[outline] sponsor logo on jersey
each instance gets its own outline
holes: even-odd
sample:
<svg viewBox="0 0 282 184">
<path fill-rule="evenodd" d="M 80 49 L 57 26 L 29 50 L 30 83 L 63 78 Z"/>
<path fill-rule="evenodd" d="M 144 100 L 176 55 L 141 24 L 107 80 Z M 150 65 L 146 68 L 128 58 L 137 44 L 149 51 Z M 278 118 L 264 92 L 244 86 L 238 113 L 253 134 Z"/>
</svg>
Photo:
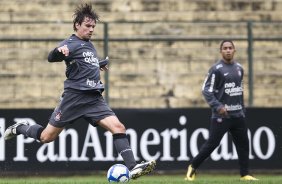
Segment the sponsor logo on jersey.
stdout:
<svg viewBox="0 0 282 184">
<path fill-rule="evenodd" d="M 87 52 L 83 52 L 84 61 L 87 63 L 88 63 L 95 66 L 99 67 L 99 62 L 98 58 L 96 58 L 94 53 L 89 51 Z"/>
<path fill-rule="evenodd" d="M 98 84 L 93 80 L 87 79 L 86 81 L 86 85 L 92 87 L 93 88 Z"/>
<path fill-rule="evenodd" d="M 242 109 L 242 105 L 240 104 L 233 105 L 229 105 L 225 104 L 225 107 L 227 111 L 234 111 L 241 110 Z"/>
<path fill-rule="evenodd" d="M 229 82 L 231 83 L 225 83 L 224 87 L 225 89 L 225 93 L 229 95 L 230 96 L 238 96 L 242 95 L 243 91 L 243 90 L 242 86 L 235 86 L 237 85 L 233 82 Z"/>
</svg>

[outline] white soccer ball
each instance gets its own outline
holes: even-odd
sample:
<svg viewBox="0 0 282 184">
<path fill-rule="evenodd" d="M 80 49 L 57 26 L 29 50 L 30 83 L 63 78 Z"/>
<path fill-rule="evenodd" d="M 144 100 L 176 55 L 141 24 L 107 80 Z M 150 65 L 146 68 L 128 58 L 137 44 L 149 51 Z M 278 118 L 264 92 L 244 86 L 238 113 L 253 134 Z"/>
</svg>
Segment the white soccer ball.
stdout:
<svg viewBox="0 0 282 184">
<path fill-rule="evenodd" d="M 112 166 L 111 166 L 108 171 L 107 174 L 107 178 L 109 182 L 120 182 L 124 183 L 129 182 L 130 178 L 130 173 L 128 169 L 125 165 L 121 164 L 116 164 Z"/>
</svg>

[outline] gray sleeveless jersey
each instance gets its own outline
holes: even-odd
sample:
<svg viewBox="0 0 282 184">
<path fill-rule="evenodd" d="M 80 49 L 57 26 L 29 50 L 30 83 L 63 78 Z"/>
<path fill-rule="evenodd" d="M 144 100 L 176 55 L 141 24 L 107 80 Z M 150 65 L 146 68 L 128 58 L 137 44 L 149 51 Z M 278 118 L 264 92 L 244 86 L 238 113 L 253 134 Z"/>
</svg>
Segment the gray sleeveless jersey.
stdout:
<svg viewBox="0 0 282 184">
<path fill-rule="evenodd" d="M 222 117 L 216 112 L 223 106 L 225 106 L 230 117 L 244 117 L 245 113 L 243 97 L 243 78 L 244 72 L 242 67 L 239 63 L 235 62 L 232 64 L 226 64 L 222 59 L 215 64 L 211 67 L 209 71 L 202 87 L 202 93 L 208 103 L 212 109 L 212 118 Z"/>
<path fill-rule="evenodd" d="M 88 90 L 101 91 L 101 93 L 104 89 L 104 86 L 100 80 L 100 71 L 99 62 L 96 50 L 91 42 L 86 40 L 82 40 L 74 34 L 59 44 L 59 47 L 65 45 L 69 48 L 69 56 L 66 57 L 61 53 L 57 50 L 58 47 L 51 51 L 48 56 L 48 62 L 59 62 L 64 60 L 66 65 L 66 75 L 67 79 L 64 82 L 64 90 L 73 89 L 83 91 L 90 91 Z"/>
</svg>

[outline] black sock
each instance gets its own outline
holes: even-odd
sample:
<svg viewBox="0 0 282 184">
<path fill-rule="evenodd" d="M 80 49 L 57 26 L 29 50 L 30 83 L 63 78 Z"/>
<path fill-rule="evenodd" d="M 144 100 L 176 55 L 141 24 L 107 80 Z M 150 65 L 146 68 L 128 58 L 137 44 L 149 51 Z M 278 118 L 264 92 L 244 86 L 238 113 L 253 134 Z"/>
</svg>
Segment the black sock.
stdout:
<svg viewBox="0 0 282 184">
<path fill-rule="evenodd" d="M 113 134 L 113 141 L 117 151 L 122 157 L 125 163 L 125 164 L 129 169 L 130 171 L 136 164 L 136 162 L 131 148 L 129 144 L 128 138 L 127 138 L 126 134 L 120 133 L 118 134 Z"/>
<path fill-rule="evenodd" d="M 42 132 L 44 129 L 41 125 L 35 124 L 33 125 L 21 125 L 16 128 L 17 133 L 23 134 L 24 136 L 33 138 L 40 141 L 40 136 Z"/>
</svg>

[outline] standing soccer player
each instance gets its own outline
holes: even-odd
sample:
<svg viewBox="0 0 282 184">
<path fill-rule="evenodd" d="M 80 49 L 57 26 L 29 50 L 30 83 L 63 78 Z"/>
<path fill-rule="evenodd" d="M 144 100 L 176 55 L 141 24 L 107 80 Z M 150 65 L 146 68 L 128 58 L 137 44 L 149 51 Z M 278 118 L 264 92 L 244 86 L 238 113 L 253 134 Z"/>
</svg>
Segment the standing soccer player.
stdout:
<svg viewBox="0 0 282 184">
<path fill-rule="evenodd" d="M 127 138 L 125 126 L 119 120 L 114 113 L 106 103 L 102 95 L 104 90 L 104 86 L 100 79 L 100 70 L 108 70 L 107 63 L 102 65 L 99 62 L 96 50 L 90 40 L 94 33 L 94 29 L 99 19 L 99 17 L 89 4 L 85 4 L 77 7 L 74 14 L 73 27 L 75 33 L 61 43 L 48 54 L 48 62 L 60 62 L 64 59 L 66 66 L 66 71 L 65 73 L 67 78 L 64 82 L 64 91 L 60 102 L 50 117 L 48 125 L 44 128 L 38 124 L 31 125 L 27 122 L 19 122 L 7 128 L 4 136 L 6 141 L 20 134 L 33 138 L 43 143 L 47 143 L 55 140 L 64 128 L 66 126 L 72 123 L 79 118 L 83 118 L 89 122 L 92 126 L 101 126 L 112 133 L 115 147 L 118 152 L 122 157 L 126 165 L 131 172 L 131 178 L 135 179 L 143 175 L 150 173 L 155 167 L 156 163 L 154 160 L 137 164 Z"/>
<path fill-rule="evenodd" d="M 241 180 L 258 180 L 249 174 L 249 142 L 247 133 L 247 129 L 245 121 L 245 110 L 243 98 L 243 78 L 244 72 L 242 66 L 232 59 L 236 50 L 233 41 L 229 40 L 223 40 L 220 45 L 220 52 L 223 58 L 220 60 L 210 68 L 202 88 L 202 93 L 210 107 L 211 107 L 212 113 L 208 140 L 204 143 L 196 157 L 192 159 L 187 171 L 186 180 L 191 181 L 195 180 L 196 170 L 215 149 L 219 144 L 222 138 L 226 132 L 230 132 L 238 154 L 239 160 Z"/>
</svg>

